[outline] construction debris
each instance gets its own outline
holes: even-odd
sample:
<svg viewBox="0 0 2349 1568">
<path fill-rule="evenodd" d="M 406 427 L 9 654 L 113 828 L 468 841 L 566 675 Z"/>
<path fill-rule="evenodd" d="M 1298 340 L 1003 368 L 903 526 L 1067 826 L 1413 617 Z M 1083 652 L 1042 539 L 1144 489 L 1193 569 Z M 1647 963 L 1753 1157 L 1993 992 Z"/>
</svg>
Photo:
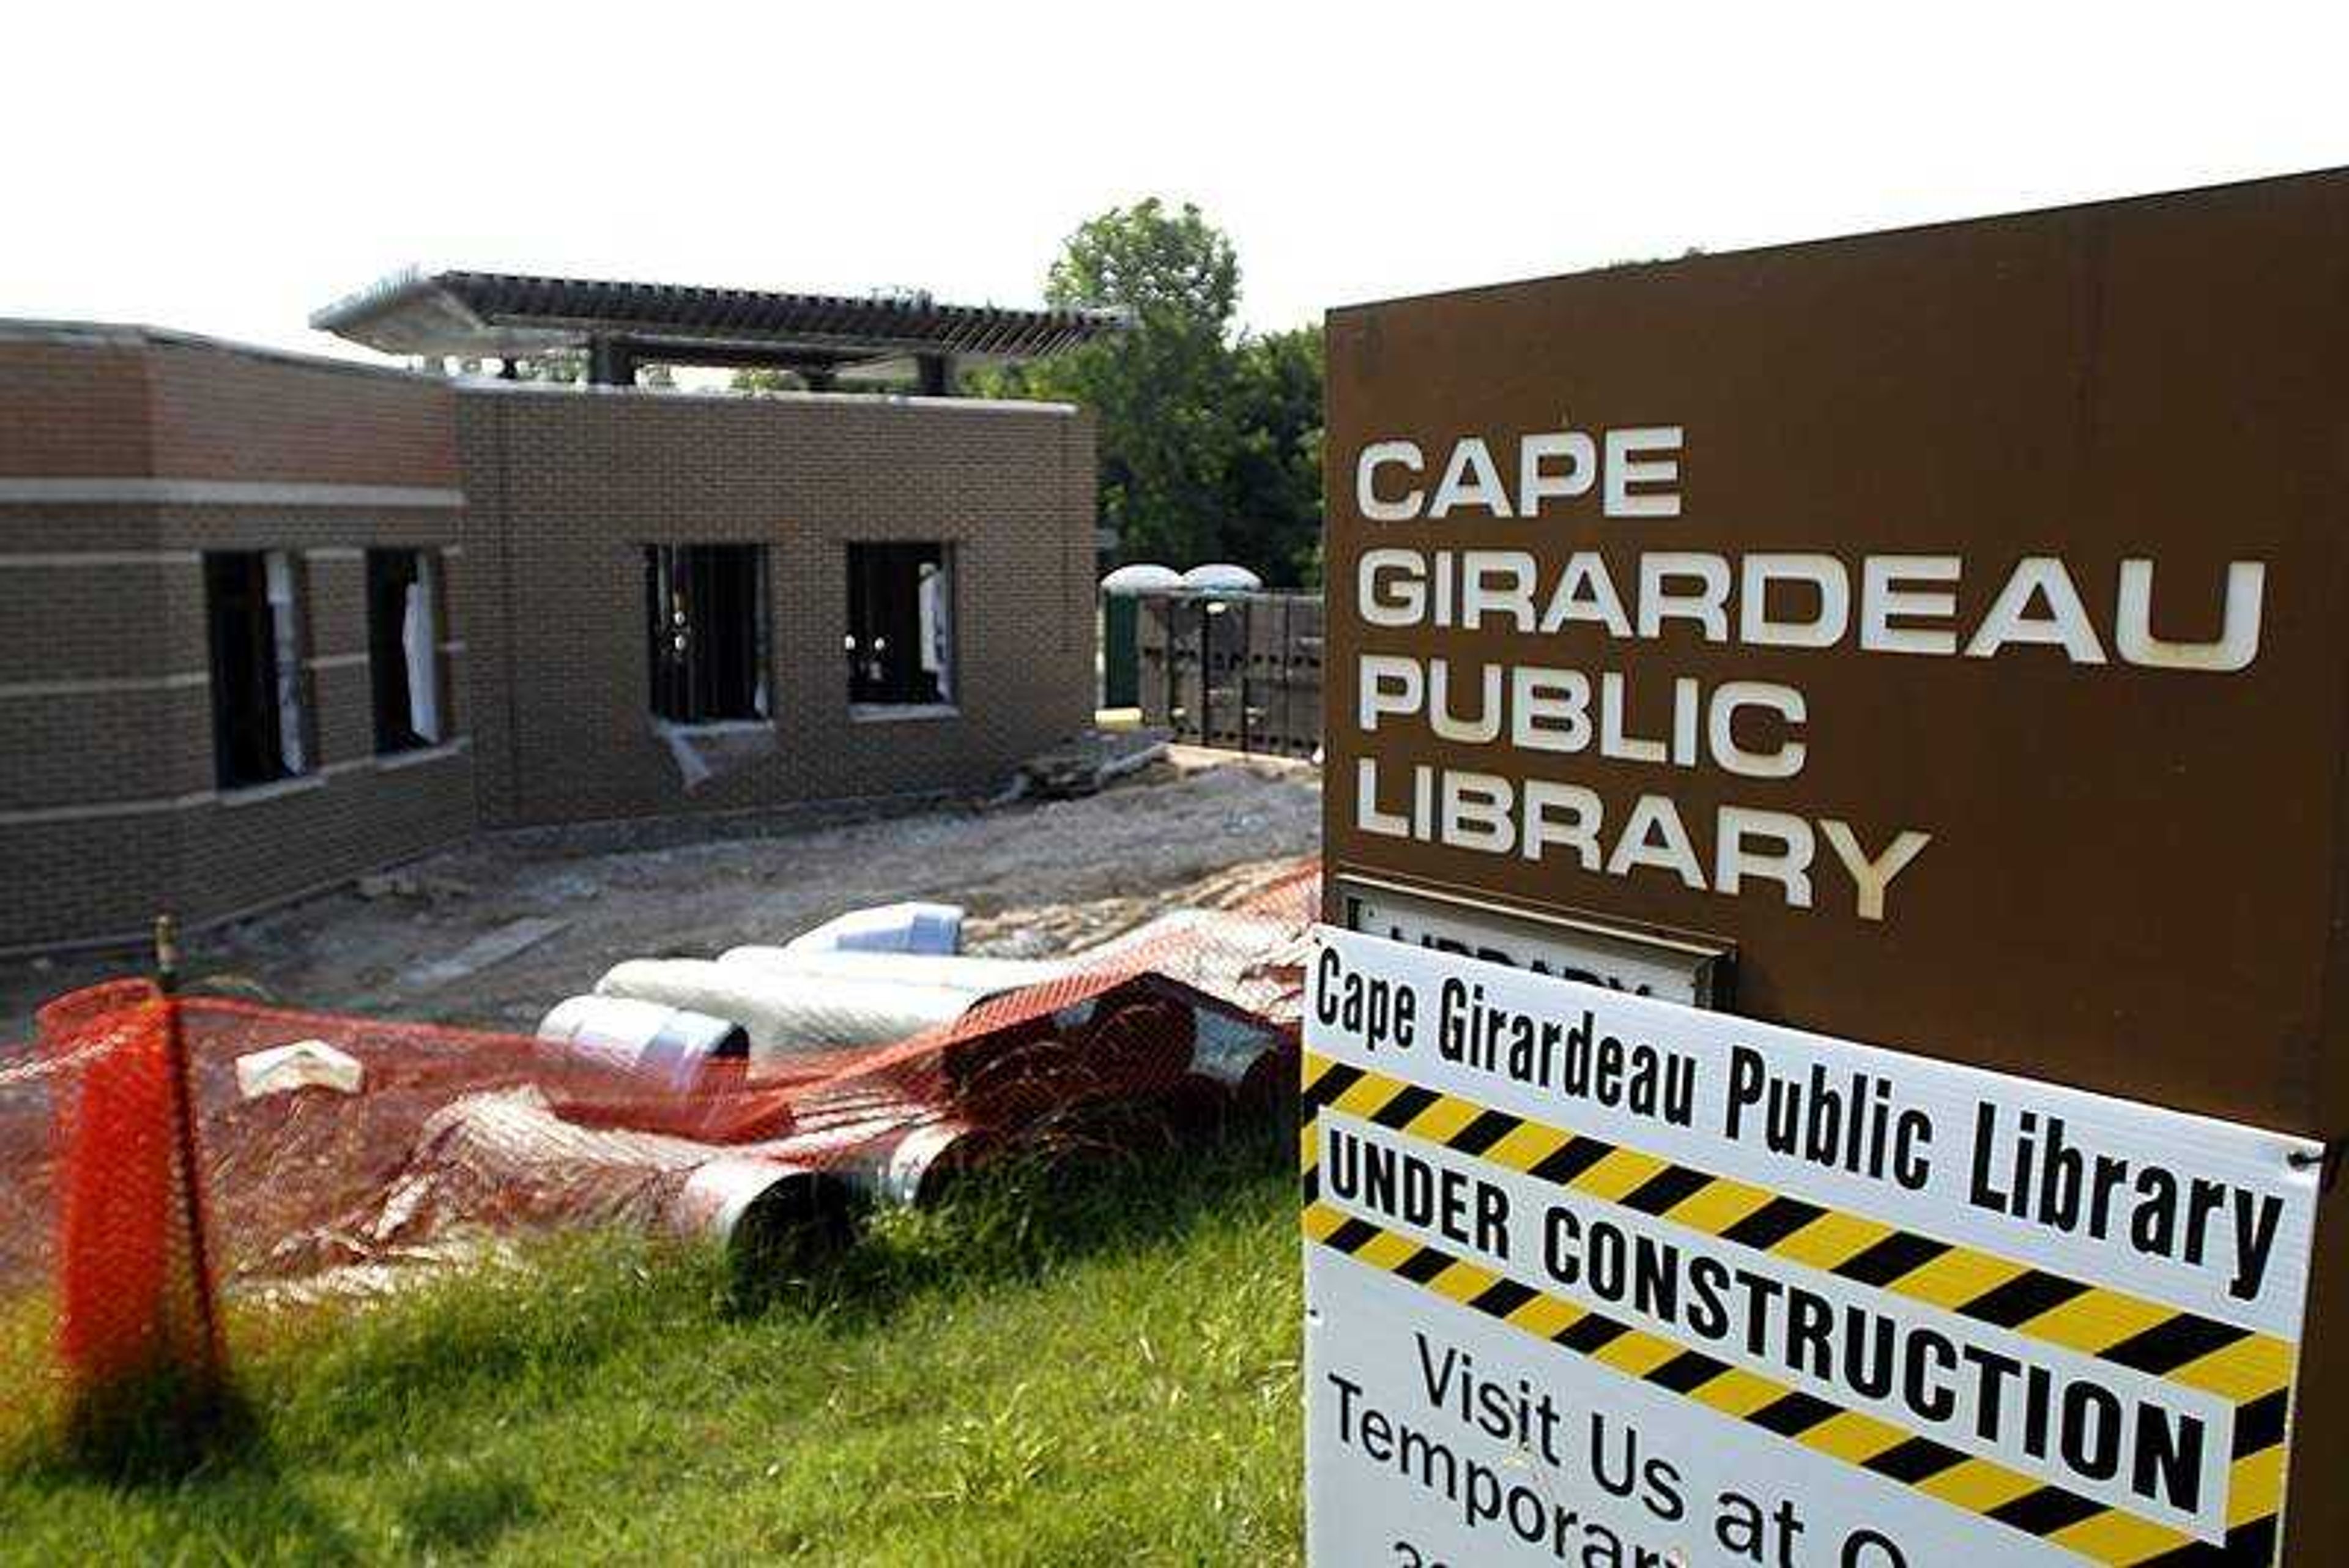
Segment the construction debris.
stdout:
<svg viewBox="0 0 2349 1568">
<path fill-rule="evenodd" d="M 400 988 L 418 992 L 438 989 L 512 959 L 568 928 L 569 919 L 547 916 L 518 918 L 481 936 L 450 956 L 409 971 L 398 981 Z"/>
<path fill-rule="evenodd" d="M 1045 799 L 1069 799 L 1092 794 L 1117 779 L 1136 772 L 1168 755 L 1168 736 L 1165 731 L 1088 731 L 1068 745 L 1029 760 L 1021 766 L 1013 794 Z"/>
<path fill-rule="evenodd" d="M 475 896 L 471 886 L 452 877 L 428 876 L 409 869 L 367 875 L 355 881 L 352 890 L 363 900 L 401 899 L 413 900 L 434 906 L 461 901 Z"/>
<path fill-rule="evenodd" d="M 1319 822 L 1319 781 L 1304 765 L 1175 749 L 1167 760 L 1085 799 L 988 811 L 963 806 L 864 815 L 780 814 L 771 819 L 712 815 L 497 835 L 386 874 L 415 893 L 335 894 L 189 937 L 189 974 L 233 971 L 265 979 L 269 996 L 319 1007 L 530 1033 L 554 1000 L 592 989 L 593 979 L 620 957 L 683 953 L 705 956 L 739 943 L 780 943 L 850 907 L 919 898 L 967 905 L 962 950 L 1051 959 L 1114 929 L 1112 899 L 1145 899 L 1153 911 L 1187 899 L 1187 885 L 1240 862 L 1284 860 L 1314 851 Z M 0 959 L 0 1043 L 30 1040 L 35 1008 L 55 996 L 120 972 L 120 953 L 57 956 L 47 967 Z M 398 980 L 446 958 L 477 938 L 529 915 L 568 919 L 570 928 L 462 981 L 427 989 Z M 1021 911 L 1084 913 L 1086 929 L 1015 932 Z"/>
<path fill-rule="evenodd" d="M 361 1063 L 321 1040 L 311 1039 L 247 1054 L 235 1059 L 235 1075 L 240 1092 L 247 1100 L 307 1087 L 324 1088 L 344 1095 L 359 1094 L 365 1078 Z"/>
</svg>

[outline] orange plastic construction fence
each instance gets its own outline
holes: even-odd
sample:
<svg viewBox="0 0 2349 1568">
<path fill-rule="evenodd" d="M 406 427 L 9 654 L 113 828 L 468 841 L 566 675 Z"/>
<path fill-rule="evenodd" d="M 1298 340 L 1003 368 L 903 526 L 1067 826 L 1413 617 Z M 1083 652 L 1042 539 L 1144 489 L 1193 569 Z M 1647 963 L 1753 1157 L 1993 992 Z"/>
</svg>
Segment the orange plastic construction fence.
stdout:
<svg viewBox="0 0 2349 1568">
<path fill-rule="evenodd" d="M 220 1310 L 249 1300 L 367 1293 L 407 1264 L 464 1256 L 519 1230 L 616 1223 L 740 1239 L 773 1220 L 802 1222 L 880 1203 L 930 1202 L 970 1168 L 1013 1153 L 1179 1136 L 1240 1110 L 1286 1105 L 1294 1084 L 1303 939 L 1319 904 L 1319 876 L 1304 864 L 1239 906 L 1170 916 L 1071 961 L 1050 981 L 988 998 L 949 1022 L 902 1041 L 852 1050 L 767 1048 L 755 1059 L 647 1065 L 537 1038 L 282 1008 L 212 996 L 165 997 L 145 981 L 113 982 L 69 994 L 42 1010 L 35 1048 L 0 1056 L 0 1179 L 14 1199 L 0 1215 L 0 1310 L 47 1296 L 56 1375 L 73 1401 L 162 1368 L 209 1382 L 223 1373 Z M 255 1086 L 239 1070 L 288 1046 L 307 1047 L 345 1072 L 290 1087 Z"/>
</svg>

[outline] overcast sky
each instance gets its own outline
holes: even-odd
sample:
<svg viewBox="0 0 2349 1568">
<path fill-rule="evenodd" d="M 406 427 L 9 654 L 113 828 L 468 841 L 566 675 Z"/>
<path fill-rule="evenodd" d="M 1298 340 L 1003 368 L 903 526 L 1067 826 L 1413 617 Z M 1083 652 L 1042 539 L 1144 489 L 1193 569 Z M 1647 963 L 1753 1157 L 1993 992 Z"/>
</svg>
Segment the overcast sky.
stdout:
<svg viewBox="0 0 2349 1568">
<path fill-rule="evenodd" d="M 915 285 L 953 302 L 1034 303 L 1058 243 L 1086 216 L 1152 193 L 1197 202 L 1237 244 L 1250 327 L 1296 326 L 1331 305 L 1680 254 L 2349 163 L 2349 5 L 2028 4 L 1897 5 L 1015 5 L 588 4 L 120 6 L 85 0 L 18 0 L 3 22 L 5 220 L 0 220 L 0 315 L 138 321 L 359 356 L 305 327 L 313 307 L 405 264 L 848 292 Z"/>
</svg>

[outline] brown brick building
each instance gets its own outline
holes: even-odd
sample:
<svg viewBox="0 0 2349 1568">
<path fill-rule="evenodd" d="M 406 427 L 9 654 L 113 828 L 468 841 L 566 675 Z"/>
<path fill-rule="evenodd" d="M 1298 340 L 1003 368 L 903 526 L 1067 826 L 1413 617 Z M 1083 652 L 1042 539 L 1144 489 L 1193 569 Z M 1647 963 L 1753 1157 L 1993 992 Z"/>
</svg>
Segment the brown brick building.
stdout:
<svg viewBox="0 0 2349 1568">
<path fill-rule="evenodd" d="M 475 669 L 478 791 L 484 822 L 536 824 L 984 785 L 1090 719 L 1093 661 L 1094 460 L 1089 421 L 1064 406 L 824 394 L 773 399 L 630 392 L 615 395 L 519 387 L 461 393 L 456 421 L 467 490 L 464 618 Z M 743 733 L 714 718 L 704 737 L 652 723 L 647 709 L 647 545 L 653 542 L 763 546 L 768 713 Z M 855 701 L 849 661 L 852 553 L 897 542 L 941 547 L 952 664 L 950 691 L 921 701 Z M 699 743 L 718 773 L 688 794 L 675 747 Z"/>
<path fill-rule="evenodd" d="M 1090 419 L 1068 406 L 850 392 L 741 396 L 443 379 L 130 327 L 0 322 L 0 950 L 136 938 L 159 909 L 198 923 L 252 909 L 493 828 L 980 788 L 1087 722 L 1092 701 L 1094 458 Z M 618 352 L 684 361 L 701 352 L 639 342 Z"/>
</svg>

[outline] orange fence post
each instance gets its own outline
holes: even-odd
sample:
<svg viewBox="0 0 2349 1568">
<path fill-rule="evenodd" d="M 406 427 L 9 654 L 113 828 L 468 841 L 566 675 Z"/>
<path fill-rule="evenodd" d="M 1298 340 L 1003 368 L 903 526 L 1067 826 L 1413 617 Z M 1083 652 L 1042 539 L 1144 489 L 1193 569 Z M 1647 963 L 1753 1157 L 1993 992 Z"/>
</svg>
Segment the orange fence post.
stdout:
<svg viewBox="0 0 2349 1568">
<path fill-rule="evenodd" d="M 213 1301 L 190 1065 L 179 1015 L 176 949 L 168 918 L 158 922 L 159 981 L 142 1001 L 81 1022 L 51 1044 L 75 1058 L 74 1082 L 55 1105 L 57 1166 L 57 1344 L 68 1379 L 69 1425 L 79 1437 L 114 1449 L 193 1436 L 209 1421 L 222 1391 L 224 1353 Z"/>
</svg>

